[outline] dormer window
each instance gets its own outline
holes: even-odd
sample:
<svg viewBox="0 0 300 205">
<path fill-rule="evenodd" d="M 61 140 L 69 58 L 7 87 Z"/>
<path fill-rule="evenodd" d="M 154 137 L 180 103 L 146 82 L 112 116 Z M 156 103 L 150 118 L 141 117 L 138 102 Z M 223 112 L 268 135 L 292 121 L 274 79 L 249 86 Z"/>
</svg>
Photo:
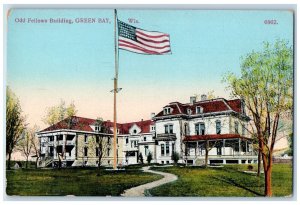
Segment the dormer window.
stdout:
<svg viewBox="0 0 300 205">
<path fill-rule="evenodd" d="M 99 125 L 96 125 L 95 128 L 95 132 L 100 132 L 101 130 Z"/>
<path fill-rule="evenodd" d="M 136 134 L 137 132 L 136 128 L 135 130 L 134 128 L 133 133 Z"/>
<path fill-rule="evenodd" d="M 201 106 L 197 106 L 196 109 L 196 113 L 199 114 L 203 113 L 203 108 Z"/>
<path fill-rule="evenodd" d="M 164 114 L 165 115 L 172 113 L 171 112 L 171 108 L 169 107 L 164 108 L 164 112 L 163 110 Z"/>
<path fill-rule="evenodd" d="M 191 115 L 192 114 L 192 110 L 188 108 L 187 111 L 188 115 Z"/>
</svg>

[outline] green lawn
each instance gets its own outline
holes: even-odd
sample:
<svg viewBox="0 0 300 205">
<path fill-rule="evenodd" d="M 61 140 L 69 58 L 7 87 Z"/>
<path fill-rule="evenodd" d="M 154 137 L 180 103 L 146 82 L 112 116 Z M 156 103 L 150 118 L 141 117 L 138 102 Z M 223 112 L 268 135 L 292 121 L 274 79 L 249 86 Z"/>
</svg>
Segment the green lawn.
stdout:
<svg viewBox="0 0 300 205">
<path fill-rule="evenodd" d="M 151 169 L 172 173 L 178 176 L 178 180 L 172 183 L 166 184 L 147 191 L 153 196 L 187 196 L 210 197 L 244 197 L 263 196 L 264 192 L 264 176 L 258 177 L 252 174 L 243 173 L 242 171 L 247 170 L 247 165 L 227 165 L 221 168 L 206 168 L 186 167 L 154 167 Z M 273 196 L 287 196 L 292 194 L 292 164 L 274 164 L 272 179 L 273 191 Z"/>
<path fill-rule="evenodd" d="M 7 186 L 6 193 L 9 195 L 34 196 L 62 196 L 66 195 L 87 196 L 105 196 L 109 195 L 114 196 L 118 196 L 126 189 L 153 181 L 160 179 L 162 176 L 148 173 L 143 173 L 139 170 L 130 168 L 130 170 L 116 173 L 109 171 L 93 169 L 63 169 L 59 170 L 55 169 L 42 170 L 28 169 L 7 171 Z"/>
</svg>

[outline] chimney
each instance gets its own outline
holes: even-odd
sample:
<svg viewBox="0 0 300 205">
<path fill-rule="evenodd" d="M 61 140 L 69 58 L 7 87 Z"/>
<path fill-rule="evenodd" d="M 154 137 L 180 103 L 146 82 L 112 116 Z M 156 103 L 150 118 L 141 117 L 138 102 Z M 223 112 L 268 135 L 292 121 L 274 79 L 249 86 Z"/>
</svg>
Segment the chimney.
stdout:
<svg viewBox="0 0 300 205">
<path fill-rule="evenodd" d="M 196 96 L 191 96 L 190 99 L 190 103 L 193 104 L 196 102 Z"/>
<path fill-rule="evenodd" d="M 151 118 L 152 120 L 155 116 L 155 113 L 153 111 L 151 114 Z"/>
<path fill-rule="evenodd" d="M 206 94 L 202 94 L 201 97 L 201 101 L 207 100 L 207 95 Z"/>
</svg>

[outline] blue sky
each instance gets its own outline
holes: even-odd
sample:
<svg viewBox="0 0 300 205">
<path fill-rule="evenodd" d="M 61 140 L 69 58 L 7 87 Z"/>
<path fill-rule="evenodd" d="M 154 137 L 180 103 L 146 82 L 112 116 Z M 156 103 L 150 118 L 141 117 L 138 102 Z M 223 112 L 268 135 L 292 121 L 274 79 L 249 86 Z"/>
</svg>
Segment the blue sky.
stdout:
<svg viewBox="0 0 300 205">
<path fill-rule="evenodd" d="M 118 10 L 118 18 L 128 24 L 128 18 L 135 18 L 140 22 L 132 25 L 151 31 L 160 31 L 170 34 L 172 54 L 159 56 L 151 55 L 142 55 L 120 50 L 119 55 L 119 84 L 123 89 L 118 97 L 119 118 L 120 122 L 131 121 L 149 118 L 151 112 L 159 112 L 164 105 L 172 101 L 188 102 L 191 95 L 206 93 L 211 90 L 215 90 L 216 95 L 222 97 L 228 97 L 229 93 L 224 90 L 225 84 L 221 83 L 222 75 L 229 71 L 239 73 L 240 57 L 254 50 L 261 50 L 263 41 L 273 42 L 279 38 L 288 40 L 292 45 L 293 39 L 293 13 L 286 11 L 279 11 L 181 10 Z M 40 120 L 48 107 L 58 103 L 60 99 L 64 99 L 67 103 L 74 101 L 78 109 L 78 115 L 89 117 L 101 116 L 105 119 L 112 119 L 112 94 L 108 91 L 112 90 L 114 71 L 114 45 L 113 10 L 89 9 L 75 9 L 71 10 L 59 9 L 54 10 L 42 9 L 16 9 L 11 12 L 8 23 L 7 60 L 7 83 L 19 97 L 23 110 L 31 124 L 38 124 L 42 125 Z M 107 18 L 111 19 L 111 24 L 50 24 L 16 23 L 15 18 L 38 18 L 42 19 L 57 18 L 89 18 Z M 277 25 L 267 25 L 264 20 L 277 20 Z"/>
</svg>

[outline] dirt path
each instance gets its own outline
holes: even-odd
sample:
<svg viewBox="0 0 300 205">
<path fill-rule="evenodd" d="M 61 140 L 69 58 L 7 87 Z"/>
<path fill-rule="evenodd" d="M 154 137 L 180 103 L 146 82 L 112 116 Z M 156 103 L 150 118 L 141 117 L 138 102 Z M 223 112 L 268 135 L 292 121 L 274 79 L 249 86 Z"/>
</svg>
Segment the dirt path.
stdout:
<svg viewBox="0 0 300 205">
<path fill-rule="evenodd" d="M 135 187 L 125 190 L 123 194 L 121 194 L 121 196 L 132 197 L 141 197 L 145 196 L 144 193 L 146 189 L 150 189 L 167 183 L 177 180 L 178 177 L 176 175 L 168 173 L 157 171 L 149 170 L 150 166 L 148 166 L 142 168 L 144 172 L 152 173 L 157 174 L 164 176 L 162 179 L 145 184 Z"/>
</svg>

